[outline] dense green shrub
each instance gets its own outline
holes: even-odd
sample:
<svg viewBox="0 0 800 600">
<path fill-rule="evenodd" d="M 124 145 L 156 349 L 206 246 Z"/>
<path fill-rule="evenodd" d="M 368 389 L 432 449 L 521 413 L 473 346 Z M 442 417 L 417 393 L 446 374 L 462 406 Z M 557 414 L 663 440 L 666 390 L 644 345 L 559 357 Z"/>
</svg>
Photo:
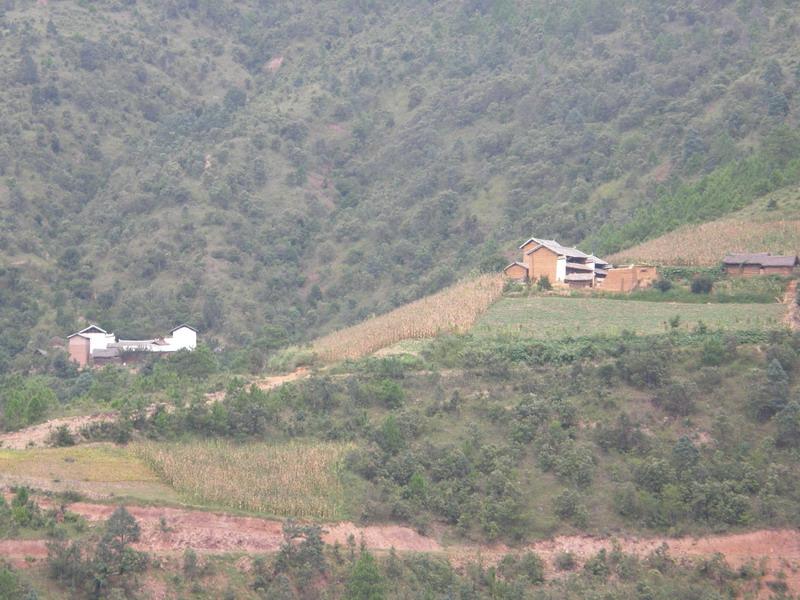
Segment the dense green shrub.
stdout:
<svg viewBox="0 0 800 600">
<path fill-rule="evenodd" d="M 778 360 L 773 358 L 769 363 L 763 379 L 759 383 L 758 381 L 751 387 L 749 403 L 751 411 L 758 420 L 764 421 L 770 418 L 785 407 L 789 399 L 789 378 Z"/>
<path fill-rule="evenodd" d="M 387 596 L 385 577 L 381 573 L 374 557 L 368 551 L 362 551 L 351 572 L 347 582 L 345 596 L 346 600 L 384 600 Z"/>
<path fill-rule="evenodd" d="M 699 276 L 694 278 L 693 277 L 690 287 L 692 294 L 708 294 L 712 291 L 714 283 L 710 277 Z"/>
<path fill-rule="evenodd" d="M 53 390 L 43 378 L 37 377 L 25 378 L 17 376 L 4 381 L 0 382 L 0 409 L 2 409 L 2 425 L 4 429 L 11 430 L 18 429 L 42 420 L 48 412 L 56 403 L 56 397 Z"/>
<path fill-rule="evenodd" d="M 698 394 L 696 386 L 690 383 L 678 382 L 673 381 L 658 391 L 654 399 L 654 403 L 669 414 L 675 416 L 687 416 L 691 414 L 695 411 L 695 398 Z"/>
<path fill-rule="evenodd" d="M 653 284 L 656 289 L 663 293 L 668 291 L 672 289 L 673 285 L 672 281 L 668 279 L 660 278 Z"/>
<path fill-rule="evenodd" d="M 129 545 L 139 540 L 140 530 L 137 522 L 124 507 L 120 506 L 112 514 L 106 522 L 104 532 L 92 555 L 78 542 L 53 542 L 48 545 L 47 565 L 50 578 L 69 590 L 74 597 L 84 597 L 92 599 L 109 597 L 121 589 L 132 591 L 137 587 L 137 574 L 142 573 L 148 566 L 148 555 L 135 550 Z"/>
</svg>

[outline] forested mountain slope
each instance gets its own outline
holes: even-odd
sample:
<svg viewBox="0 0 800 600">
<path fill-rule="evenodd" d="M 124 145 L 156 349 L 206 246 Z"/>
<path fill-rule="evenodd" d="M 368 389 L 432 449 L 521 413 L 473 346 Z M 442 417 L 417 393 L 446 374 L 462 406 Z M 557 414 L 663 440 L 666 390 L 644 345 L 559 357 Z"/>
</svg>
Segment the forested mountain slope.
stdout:
<svg viewBox="0 0 800 600">
<path fill-rule="evenodd" d="M 690 2 L 595 0 L 565 3 L 540 0 L 388 1 L 148 0 L 3 0 L 0 4 L 0 322 L 0 366 L 28 347 L 91 318 L 124 334 L 153 334 L 185 320 L 229 342 L 252 343 L 265 349 L 355 321 L 437 289 L 472 270 L 497 268 L 519 239 L 534 232 L 610 252 L 684 223 L 725 215 L 761 194 L 797 180 L 797 33 L 800 22 L 792 2 L 757 0 Z M 737 193 L 704 194 L 707 188 Z"/>
</svg>

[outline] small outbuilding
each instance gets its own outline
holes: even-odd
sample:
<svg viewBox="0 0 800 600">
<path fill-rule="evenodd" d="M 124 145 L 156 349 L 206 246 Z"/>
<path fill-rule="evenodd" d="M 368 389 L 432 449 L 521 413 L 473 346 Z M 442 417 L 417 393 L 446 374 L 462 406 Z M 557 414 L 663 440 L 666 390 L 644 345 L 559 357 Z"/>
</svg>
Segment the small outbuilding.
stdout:
<svg viewBox="0 0 800 600">
<path fill-rule="evenodd" d="M 658 277 L 657 269 L 653 266 L 637 265 L 632 265 L 625 267 L 619 267 L 607 269 L 606 274 L 599 287 L 605 291 L 620 292 L 625 293 L 640 289 L 649 288 Z"/>
<path fill-rule="evenodd" d="M 730 254 L 723 259 L 723 268 L 728 275 L 742 277 L 765 275 L 776 275 L 791 276 L 800 262 L 797 255 L 772 255 L 768 253 L 742 253 L 740 254 Z"/>
<path fill-rule="evenodd" d="M 527 266 L 520 262 L 515 261 L 504 268 L 504 274 L 511 280 L 522 282 L 527 282 L 529 277 L 529 271 Z"/>
</svg>

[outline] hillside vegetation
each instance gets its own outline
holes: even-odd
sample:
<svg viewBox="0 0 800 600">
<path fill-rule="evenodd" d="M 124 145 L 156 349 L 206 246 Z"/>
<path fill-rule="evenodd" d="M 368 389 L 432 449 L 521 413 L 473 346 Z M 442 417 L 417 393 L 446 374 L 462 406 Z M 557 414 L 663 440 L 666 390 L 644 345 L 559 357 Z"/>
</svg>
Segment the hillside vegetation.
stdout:
<svg viewBox="0 0 800 600">
<path fill-rule="evenodd" d="M 154 335 L 187 320 L 221 341 L 251 347 L 256 368 L 273 349 L 352 323 L 436 291 L 475 270 L 497 271 L 518 242 L 533 233 L 591 245 L 599 252 L 616 250 L 688 223 L 722 216 L 798 179 L 796 15 L 791 2 L 686 2 L 598 0 L 565 3 L 536 0 L 413 2 L 142 0 L 135 3 L 6 0 L 0 4 L 0 316 L 0 369 L 27 366 L 29 351 L 91 319 L 124 335 Z"/>
<path fill-rule="evenodd" d="M 800 451 L 800 337 L 781 320 L 788 305 L 765 301 L 788 282 L 776 277 L 730 281 L 711 269 L 665 269 L 673 288 L 649 292 L 701 298 L 692 302 L 561 296 L 513 289 L 479 316 L 471 330 L 417 341 L 413 354 L 365 357 L 329 365 L 276 388 L 240 377 L 224 354 L 206 349 L 143 362 L 136 372 L 120 367 L 3 378 L 0 427 L 11 431 L 58 414 L 100 412 L 113 418 L 89 421 L 80 432 L 55 431 L 46 443 L 65 447 L 0 450 L 0 477 L 5 484 L 28 485 L 52 496 L 39 509 L 26 487 L 16 487 L 10 505 L 0 496 L 0 548 L 9 548 L 26 569 L 12 571 L 0 562 L 0 585 L 30 586 L 59 598 L 99 598 L 96 588 L 125 590 L 120 597 L 147 596 L 150 585 L 204 597 L 315 599 L 321 595 L 350 600 L 359 584 L 380 591 L 369 598 L 585 598 L 596 592 L 624 598 L 734 598 L 767 584 L 778 592 L 799 590 L 797 580 L 780 576 L 788 560 L 779 550 L 741 552 L 729 566 L 721 556 L 670 556 L 661 539 L 749 532 L 753 536 L 793 536 L 800 522 L 797 456 Z M 120 512 L 107 505 L 78 502 L 84 495 L 115 503 L 124 501 L 143 523 L 136 561 L 117 568 L 103 543 Z M 360 347 L 369 336 L 350 331 L 341 347 Z M 713 289 L 694 292 L 683 287 L 704 277 Z M 280 545 L 280 523 L 252 518 L 259 515 L 286 518 Z M 391 552 L 389 538 L 419 553 Z M 39 548 L 39 561 L 27 560 L 25 548 Z M 588 533 L 595 542 L 568 553 Z M 630 556 L 614 540 L 643 551 Z M 249 513 L 238 517 L 201 508 Z M 751 305 L 727 301 L 753 297 Z M 170 506 L 188 502 L 199 510 Z"/>
<path fill-rule="evenodd" d="M 710 266 L 719 264 L 728 252 L 771 252 L 775 254 L 796 254 L 800 246 L 800 193 L 795 185 L 767 196 L 731 216 L 696 225 L 686 225 L 664 235 L 621 251 L 609 256 L 608 260 L 620 264 L 639 261 L 656 264 Z"/>
</svg>

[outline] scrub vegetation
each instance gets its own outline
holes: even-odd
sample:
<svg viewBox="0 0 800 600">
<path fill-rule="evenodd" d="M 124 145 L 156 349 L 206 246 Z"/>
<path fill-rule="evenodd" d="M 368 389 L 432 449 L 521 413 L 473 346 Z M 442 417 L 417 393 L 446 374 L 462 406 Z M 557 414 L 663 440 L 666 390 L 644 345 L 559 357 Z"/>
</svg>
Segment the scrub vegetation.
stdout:
<svg viewBox="0 0 800 600">
<path fill-rule="evenodd" d="M 796 564 L 681 554 L 660 543 L 634 555 L 621 541 L 744 533 L 795 534 L 800 523 L 800 336 L 781 302 L 791 278 L 728 279 L 717 260 L 729 250 L 795 251 L 800 208 L 798 13 L 791 1 L 477 0 L 456 1 L 226 0 L 0 1 L 0 431 L 7 440 L 53 417 L 86 419 L 81 430 L 59 427 L 41 438 L 52 448 L 0 449 L 0 549 L 0 597 L 92 600 L 158 597 L 291 600 L 672 599 L 711 600 L 797 594 Z M 508 286 L 497 274 L 531 234 L 560 240 L 608 257 L 671 263 L 654 287 L 628 295 Z M 197 351 L 79 372 L 52 340 L 83 327 L 88 319 L 127 338 L 147 337 L 186 321 L 202 331 Z M 243 513 L 273 536 L 253 546 L 270 554 L 243 556 L 244 535 L 224 545 L 197 521 L 234 519 L 202 508 Z M 558 536 L 610 542 L 589 552 L 548 552 L 538 543 Z M 398 552 L 374 541 L 387 528 L 425 552 Z M 292 369 L 277 382 L 265 373 Z"/>
<path fill-rule="evenodd" d="M 611 0 L 562 3 L 534 0 L 347 3 L 311 0 L 266 5 L 258 1 L 25 2 L 4 0 L 0 5 L 2 71 L 0 83 L 0 371 L 30 368 L 53 335 L 78 330 L 88 318 L 126 337 L 146 337 L 188 321 L 217 343 L 244 349 L 242 360 L 257 370 L 282 346 L 308 341 L 445 288 L 476 271 L 498 272 L 517 243 L 535 233 L 608 254 L 690 223 L 723 217 L 776 190 L 791 189 L 798 179 L 796 30 L 799 20 L 792 3 L 760 1 L 717 3 Z M 772 220 L 780 220 L 784 206 L 778 203 Z"/>
</svg>

